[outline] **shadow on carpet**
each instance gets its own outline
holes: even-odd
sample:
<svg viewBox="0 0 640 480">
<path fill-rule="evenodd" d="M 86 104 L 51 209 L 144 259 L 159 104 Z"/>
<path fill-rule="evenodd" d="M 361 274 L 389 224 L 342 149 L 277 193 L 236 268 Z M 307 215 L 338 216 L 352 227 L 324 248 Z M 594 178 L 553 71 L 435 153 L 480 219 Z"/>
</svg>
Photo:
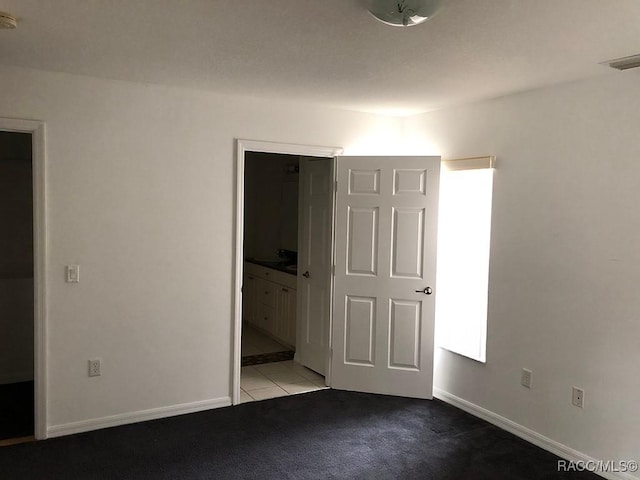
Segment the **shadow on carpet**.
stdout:
<svg viewBox="0 0 640 480">
<path fill-rule="evenodd" d="M 33 435 L 34 431 L 34 381 L 24 382 L 0 385 L 0 440 Z M 0 472 L 2 471 L 0 464 Z"/>
<path fill-rule="evenodd" d="M 323 389 L 315 392 L 113 428 L 38 442 L 0 448 L 0 469 L 3 479 L 324 479 L 493 479 L 525 480 L 544 479 L 600 479 L 591 473 L 557 473 L 557 457 L 479 419 L 437 400 L 429 401 Z"/>
</svg>

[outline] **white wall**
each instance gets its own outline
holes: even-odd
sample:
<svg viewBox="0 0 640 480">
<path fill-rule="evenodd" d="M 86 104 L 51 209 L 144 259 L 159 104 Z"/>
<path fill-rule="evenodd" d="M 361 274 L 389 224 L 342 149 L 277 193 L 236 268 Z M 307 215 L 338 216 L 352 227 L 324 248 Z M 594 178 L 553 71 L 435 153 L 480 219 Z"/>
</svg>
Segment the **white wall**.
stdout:
<svg viewBox="0 0 640 480">
<path fill-rule="evenodd" d="M 494 191 L 490 276 L 487 363 L 481 364 L 442 350 L 436 362 L 435 386 L 512 420 L 565 445 L 601 460 L 640 459 L 640 383 L 637 371 L 640 364 L 640 205 L 640 74 L 629 72 L 418 116 L 406 120 L 407 140 L 416 153 L 435 153 L 451 158 L 490 154 L 497 156 Z M 571 386 L 585 388 L 585 409 L 571 406 Z M 533 390 L 519 386 L 521 367 L 533 369 Z"/>
<path fill-rule="evenodd" d="M 347 152 L 384 152 L 401 137 L 401 122 L 397 119 L 289 104 L 217 96 L 201 92 L 9 68 L 0 68 L 0 116 L 42 120 L 46 122 L 46 166 L 48 237 L 48 343 L 49 426 L 62 426 L 73 422 L 230 396 L 231 328 L 235 151 L 235 138 L 345 147 Z M 81 264 L 81 284 L 64 284 L 64 264 Z M 102 358 L 102 377 L 87 378 L 87 359 Z"/>
<path fill-rule="evenodd" d="M 0 116 L 44 120 L 47 126 L 48 322 L 49 426 L 60 426 L 76 421 L 230 396 L 234 173 L 234 138 L 242 138 L 346 147 L 346 154 L 391 154 L 401 146 L 401 121 L 391 118 L 255 100 L 227 98 L 200 92 L 0 67 Z M 640 388 L 635 369 L 640 365 L 640 294 L 640 219 L 637 197 L 640 174 L 640 85 L 638 73 L 630 72 L 411 118 L 405 122 L 406 140 L 414 152 L 457 157 L 491 153 L 498 156 L 494 198 L 487 365 L 440 351 L 435 385 L 591 456 L 607 459 L 640 457 L 640 419 L 637 406 Z M 64 264 L 81 263 L 81 284 L 64 284 Z M 569 405 L 572 384 L 586 389 L 586 407 L 582 411 Z M 86 360 L 97 356 L 103 360 L 103 377 L 88 379 Z M 527 390 L 519 386 L 520 367 L 534 370 L 534 389 Z"/>
</svg>

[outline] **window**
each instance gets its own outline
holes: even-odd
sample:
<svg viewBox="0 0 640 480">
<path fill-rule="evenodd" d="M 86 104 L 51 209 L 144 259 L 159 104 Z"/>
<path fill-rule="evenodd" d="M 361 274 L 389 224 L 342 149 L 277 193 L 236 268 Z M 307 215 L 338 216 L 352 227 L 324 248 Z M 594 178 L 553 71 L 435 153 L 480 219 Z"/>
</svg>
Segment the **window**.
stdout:
<svg viewBox="0 0 640 480">
<path fill-rule="evenodd" d="M 488 283 L 494 157 L 480 157 L 478 158 L 444 161 L 441 177 L 438 235 L 436 316 L 436 345 L 481 362 L 486 362 Z"/>
</svg>

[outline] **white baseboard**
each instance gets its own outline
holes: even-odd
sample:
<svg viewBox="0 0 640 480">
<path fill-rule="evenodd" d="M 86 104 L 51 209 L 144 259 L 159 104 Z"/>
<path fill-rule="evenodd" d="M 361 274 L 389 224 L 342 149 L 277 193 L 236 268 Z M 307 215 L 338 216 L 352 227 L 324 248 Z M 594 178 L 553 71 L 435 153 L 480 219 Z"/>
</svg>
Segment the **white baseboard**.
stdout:
<svg viewBox="0 0 640 480">
<path fill-rule="evenodd" d="M 116 426 L 174 416 L 223 407 L 231 405 L 231 397 L 222 397 L 215 399 L 207 400 L 171 406 L 138 411 L 93 419 L 52 426 L 47 428 L 47 438 L 51 438 Z"/>
<path fill-rule="evenodd" d="M 585 454 L 553 440 L 534 431 L 486 409 L 438 388 L 434 388 L 434 397 L 463 410 L 517 436 L 566 460 L 576 462 L 595 462 L 596 460 Z M 628 473 L 616 472 L 593 472 L 604 478 L 611 480 L 640 480 L 640 478 Z"/>
<path fill-rule="evenodd" d="M 5 384 L 25 382 L 34 380 L 34 373 L 32 369 L 31 371 L 19 372 L 12 372 L 0 374 L 0 385 Z"/>
</svg>

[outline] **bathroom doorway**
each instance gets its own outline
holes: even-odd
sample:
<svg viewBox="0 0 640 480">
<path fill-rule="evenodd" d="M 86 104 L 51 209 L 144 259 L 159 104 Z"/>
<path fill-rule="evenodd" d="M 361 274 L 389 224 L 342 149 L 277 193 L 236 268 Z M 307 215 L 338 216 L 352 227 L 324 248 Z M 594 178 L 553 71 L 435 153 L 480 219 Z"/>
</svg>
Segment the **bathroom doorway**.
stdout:
<svg viewBox="0 0 640 480">
<path fill-rule="evenodd" d="M 244 187 L 244 226 L 242 332 L 242 361 L 240 391 L 240 402 L 244 403 L 252 401 L 310 391 L 325 388 L 324 377 L 304 366 L 298 360 L 297 310 L 298 290 L 299 212 L 300 156 L 276 153 L 247 151 L 245 155 Z"/>
<path fill-rule="evenodd" d="M 325 366 L 328 362 L 328 325 L 305 332 L 308 323 L 300 320 L 321 315 L 329 322 L 329 285 L 323 285 L 321 272 L 310 267 L 309 261 L 319 259 L 318 255 L 309 256 L 309 250 L 317 251 L 319 227 L 325 240 L 321 244 L 331 245 L 333 174 L 334 157 L 339 149 L 245 141 L 239 141 L 238 164 L 238 203 L 236 233 L 236 282 L 237 288 L 236 307 L 233 404 L 326 388 Z M 309 175 L 314 174 L 316 198 L 319 191 L 320 170 L 326 174 L 322 186 L 327 205 L 314 205 L 312 219 L 305 215 L 306 194 L 310 189 Z M 317 365 L 310 361 L 308 353 L 321 336 L 325 351 Z M 322 254 L 323 262 L 330 269 L 330 248 Z M 321 220 L 315 216 L 326 206 Z M 327 301 L 325 307 L 319 308 L 323 297 Z M 330 283 L 330 271 L 326 270 L 326 279 Z M 318 169 L 319 164 L 325 165 L 327 169 Z"/>
<path fill-rule="evenodd" d="M 243 286 L 242 367 L 294 359 L 296 346 L 295 323 L 295 300 L 297 284 L 298 218 L 298 184 L 299 156 L 272 153 L 247 152 L 245 156 Z"/>
</svg>

